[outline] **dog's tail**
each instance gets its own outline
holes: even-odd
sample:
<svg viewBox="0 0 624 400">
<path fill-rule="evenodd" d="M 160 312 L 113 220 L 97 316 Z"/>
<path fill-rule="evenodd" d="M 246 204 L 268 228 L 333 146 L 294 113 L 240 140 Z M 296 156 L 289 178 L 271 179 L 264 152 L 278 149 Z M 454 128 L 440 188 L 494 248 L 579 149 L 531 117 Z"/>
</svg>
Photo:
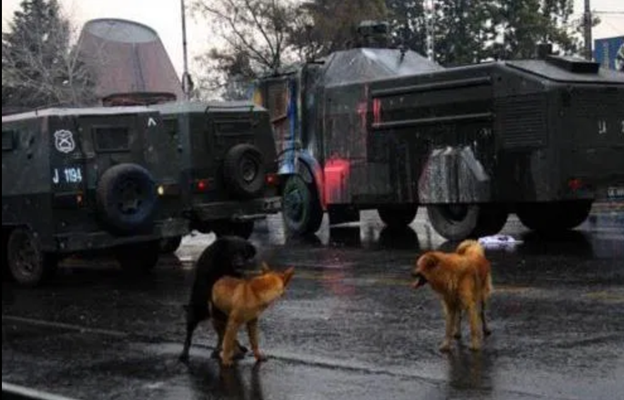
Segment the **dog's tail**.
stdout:
<svg viewBox="0 0 624 400">
<path fill-rule="evenodd" d="M 474 240 L 464 240 L 457 246 L 456 253 L 460 255 L 477 255 L 485 258 L 485 252 L 483 247 L 478 241 Z"/>
</svg>

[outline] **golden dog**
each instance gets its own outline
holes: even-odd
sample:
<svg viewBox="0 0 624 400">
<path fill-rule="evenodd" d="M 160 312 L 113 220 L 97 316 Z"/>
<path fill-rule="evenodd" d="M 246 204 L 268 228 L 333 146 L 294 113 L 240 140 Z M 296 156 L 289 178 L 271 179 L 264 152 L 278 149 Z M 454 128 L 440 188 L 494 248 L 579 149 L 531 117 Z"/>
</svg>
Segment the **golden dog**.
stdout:
<svg viewBox="0 0 624 400">
<path fill-rule="evenodd" d="M 259 350 L 258 335 L 258 319 L 262 312 L 284 294 L 286 288 L 294 273 L 294 268 L 289 268 L 283 273 L 272 271 L 263 263 L 261 275 L 248 279 L 237 278 L 228 276 L 219 279 L 215 284 L 212 290 L 212 305 L 227 315 L 227 323 L 219 325 L 217 320 L 215 327 L 219 335 L 219 342 L 222 343 L 221 359 L 224 366 L 230 366 L 232 362 L 232 357 L 235 349 L 236 337 L 241 325 L 246 324 L 250 343 L 254 356 L 258 362 L 266 360 Z"/>
<path fill-rule="evenodd" d="M 417 279 L 411 286 L 415 289 L 429 283 L 434 291 L 438 293 L 442 301 L 446 319 L 446 328 L 445 337 L 440 347 L 440 351 L 449 351 L 452 337 L 461 338 L 461 312 L 466 311 L 469 317 L 471 336 L 471 350 L 480 350 L 483 335 L 489 335 L 485 314 L 486 302 L 493 291 L 490 267 L 490 263 L 485 256 L 484 250 L 480 243 L 471 239 L 461 242 L 454 253 L 447 253 L 436 251 L 427 252 L 419 257 L 412 275 Z"/>
</svg>

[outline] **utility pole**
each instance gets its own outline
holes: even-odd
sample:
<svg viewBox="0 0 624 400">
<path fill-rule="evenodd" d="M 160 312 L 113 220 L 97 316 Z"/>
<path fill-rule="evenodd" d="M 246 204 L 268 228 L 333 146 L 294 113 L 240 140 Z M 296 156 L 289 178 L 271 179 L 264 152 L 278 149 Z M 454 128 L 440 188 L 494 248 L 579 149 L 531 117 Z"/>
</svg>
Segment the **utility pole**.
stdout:
<svg viewBox="0 0 624 400">
<path fill-rule="evenodd" d="M 184 0 L 181 0 L 181 9 L 182 27 L 183 49 L 183 65 L 182 84 L 182 88 L 185 96 L 185 100 L 190 100 L 190 93 L 192 90 L 192 81 L 190 75 L 188 71 L 188 61 L 187 46 L 186 29 L 185 6 Z"/>
<path fill-rule="evenodd" d="M 592 17 L 591 13 L 590 0 L 585 0 L 584 3 L 585 8 L 584 13 L 584 36 L 585 52 L 585 56 L 587 60 L 593 60 L 592 45 Z"/>
<path fill-rule="evenodd" d="M 430 61 L 435 61 L 435 15 L 436 17 L 435 8 L 435 0 L 423 0 L 423 4 L 425 13 L 426 35 L 426 46 L 427 56 Z"/>
</svg>

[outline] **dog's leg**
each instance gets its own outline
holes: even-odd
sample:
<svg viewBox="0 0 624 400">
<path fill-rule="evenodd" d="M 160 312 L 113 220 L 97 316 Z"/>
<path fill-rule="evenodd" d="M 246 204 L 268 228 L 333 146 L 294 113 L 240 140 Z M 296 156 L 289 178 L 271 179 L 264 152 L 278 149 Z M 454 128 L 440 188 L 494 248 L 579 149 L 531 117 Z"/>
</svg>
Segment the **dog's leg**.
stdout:
<svg viewBox="0 0 624 400">
<path fill-rule="evenodd" d="M 182 362 L 187 362 L 189 358 L 189 352 L 191 344 L 194 331 L 205 315 L 199 312 L 191 305 L 185 306 L 186 314 L 186 336 L 182 353 L 180 354 L 179 359 Z"/>
<path fill-rule="evenodd" d="M 471 341 L 470 350 L 479 350 L 481 347 L 481 326 L 480 316 L 475 303 L 468 304 L 468 310 L 470 321 Z"/>
<path fill-rule="evenodd" d="M 451 341 L 453 334 L 456 316 L 455 315 L 456 311 L 454 306 L 443 301 L 444 310 L 446 322 L 445 331 L 445 338 L 441 345 L 440 344 L 439 350 L 445 352 L 450 351 Z"/>
<path fill-rule="evenodd" d="M 267 357 L 262 354 L 259 349 L 258 330 L 258 319 L 254 319 L 247 323 L 247 329 L 250 342 L 254 356 L 257 362 L 266 361 Z"/>
<path fill-rule="evenodd" d="M 481 303 L 481 318 L 483 334 L 484 336 L 488 336 L 491 334 L 491 330 L 488 328 L 487 323 L 485 311 L 486 307 L 486 301 L 484 298 Z"/>
<path fill-rule="evenodd" d="M 217 334 L 218 339 L 216 348 L 212 351 L 211 358 L 219 358 L 223 347 L 222 348 L 227 324 L 227 315 L 216 309 L 213 309 L 213 314 L 211 320 L 214 329 Z"/>
<path fill-rule="evenodd" d="M 216 359 L 220 357 L 220 353 L 222 349 L 223 343 L 227 322 L 228 316 L 220 310 L 216 308 L 213 308 L 213 316 L 212 321 L 213 327 L 218 336 L 218 343 L 216 347 L 212 352 L 211 357 Z M 241 345 L 237 340 L 233 355 L 233 359 L 243 359 L 248 350 L 245 346 Z"/>
<path fill-rule="evenodd" d="M 222 348 L 221 355 L 221 359 L 223 366 L 232 366 L 232 358 L 234 350 L 236 343 L 236 339 L 238 331 L 242 323 L 236 316 L 230 315 L 228 319 L 227 325 L 225 331 Z"/>
<path fill-rule="evenodd" d="M 458 340 L 461 339 L 462 334 L 461 331 L 461 320 L 462 314 L 461 310 L 458 310 L 455 314 L 454 328 L 453 337 Z"/>
</svg>

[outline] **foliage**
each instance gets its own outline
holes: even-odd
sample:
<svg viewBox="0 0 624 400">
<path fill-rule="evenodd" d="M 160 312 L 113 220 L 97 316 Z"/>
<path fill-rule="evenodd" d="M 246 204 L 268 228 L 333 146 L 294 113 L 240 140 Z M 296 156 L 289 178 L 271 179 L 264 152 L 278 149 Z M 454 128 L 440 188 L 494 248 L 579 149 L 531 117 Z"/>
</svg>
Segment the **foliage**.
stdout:
<svg viewBox="0 0 624 400">
<path fill-rule="evenodd" d="M 435 20 L 435 60 L 441 64 L 447 66 L 462 65 L 476 63 L 489 57 L 487 45 L 496 38 L 496 28 L 492 21 L 496 15 L 492 1 L 454 0 L 441 0 L 436 3 Z"/>
<path fill-rule="evenodd" d="M 287 40 L 290 28 L 296 16 L 295 6 L 288 0 L 196 0 L 192 3 L 191 10 L 194 16 L 201 17 L 214 24 L 215 32 L 224 45 L 211 50 L 197 60 L 205 67 L 213 68 L 208 77 L 203 79 L 204 85 L 208 80 L 213 90 L 221 90 L 234 87 L 254 77 L 266 74 L 278 73 L 292 57 L 292 51 Z M 236 88 L 232 93 L 236 98 Z"/>
<path fill-rule="evenodd" d="M 308 60 L 314 59 L 349 45 L 354 38 L 355 27 L 362 19 L 384 19 L 386 14 L 384 0 L 351 0 L 338 2 L 331 0 L 317 0 L 309 2 L 294 2 L 290 0 L 195 0 L 191 7 L 193 14 L 197 17 L 202 17 L 214 24 L 215 31 L 224 44 L 211 49 L 197 59 L 204 73 L 199 80 L 198 91 L 217 93 L 225 99 L 244 98 L 248 82 L 259 76 L 282 73 L 293 65 Z"/>
<path fill-rule="evenodd" d="M 293 29 L 293 35 L 290 40 L 297 49 L 304 49 L 305 59 L 313 59 L 321 57 L 335 51 L 351 47 L 356 40 L 356 29 L 360 22 L 367 20 L 387 20 L 388 15 L 385 0 L 345 0 L 341 1 L 327 0 L 312 0 L 314 1 L 303 2 L 299 8 L 298 15 L 303 16 L 307 19 L 307 24 L 303 26 L 298 26 Z M 302 27 L 305 34 L 301 34 Z"/>
<path fill-rule="evenodd" d="M 553 43 L 558 50 L 566 54 L 578 54 L 581 46 L 576 34 L 581 21 L 573 19 L 573 0 L 434 0 L 435 8 L 435 47 L 436 61 L 445 66 L 468 64 L 490 59 L 534 58 L 536 44 L 544 42 Z M 406 38 L 405 43 L 412 49 L 424 54 L 426 32 L 421 0 L 387 0 L 390 13 L 394 36 L 398 38 Z"/>
<path fill-rule="evenodd" d="M 388 11 L 388 19 L 391 28 L 393 43 L 396 46 L 402 45 L 421 54 L 426 54 L 426 26 L 425 13 L 422 0 L 386 0 Z"/>
<path fill-rule="evenodd" d="M 208 17 L 213 22 L 224 45 L 213 49 L 199 59 L 206 72 L 203 89 L 218 88 L 230 98 L 244 97 L 248 82 L 259 76 L 284 72 L 291 65 L 325 56 L 334 51 L 351 47 L 355 42 L 357 25 L 364 20 L 386 20 L 391 26 L 391 46 L 402 46 L 426 55 L 426 17 L 422 0 L 233 0 L 196 0 L 193 9 L 197 15 Z M 463 65 L 494 59 L 533 58 L 537 43 L 552 42 L 556 49 L 567 54 L 579 54 L 580 44 L 577 33 L 580 21 L 573 19 L 573 0 L 433 0 L 435 21 L 434 40 L 436 61 L 445 66 Z"/>
<path fill-rule="evenodd" d="M 37 108 L 55 105 L 82 105 L 91 103 L 95 100 L 93 79 L 86 66 L 81 61 L 76 50 L 70 43 L 72 32 L 70 21 L 63 16 L 56 0 L 24 0 L 21 4 L 21 9 L 16 11 L 10 23 L 8 32 L 2 34 L 2 107 Z"/>
<path fill-rule="evenodd" d="M 498 30 L 502 35 L 502 40 L 492 45 L 489 52 L 492 57 L 504 59 L 530 58 L 534 56 L 536 43 L 552 43 L 564 54 L 576 54 L 580 49 L 580 41 L 574 36 L 580 22 L 572 20 L 573 10 L 573 0 L 499 0 L 495 2 L 496 10 L 494 17 Z"/>
</svg>

